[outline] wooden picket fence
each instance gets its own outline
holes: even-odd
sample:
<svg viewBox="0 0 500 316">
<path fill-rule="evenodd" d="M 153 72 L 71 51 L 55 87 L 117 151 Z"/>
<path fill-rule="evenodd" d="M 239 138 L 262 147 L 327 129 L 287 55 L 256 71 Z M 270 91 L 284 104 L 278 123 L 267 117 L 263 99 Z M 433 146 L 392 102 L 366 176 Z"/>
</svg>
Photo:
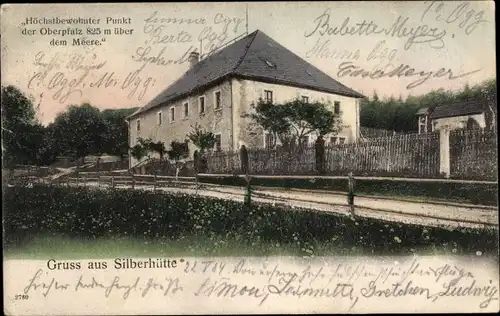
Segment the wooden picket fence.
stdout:
<svg viewBox="0 0 500 316">
<path fill-rule="evenodd" d="M 496 130 L 492 129 L 488 130 L 484 129 L 471 129 L 467 130 L 455 130 L 450 132 L 450 173 L 455 178 L 467 178 L 488 179 L 493 180 L 497 179 L 498 171 L 498 159 L 497 136 Z"/>
<path fill-rule="evenodd" d="M 366 142 L 361 142 L 327 147 L 325 152 L 326 160 L 326 172 L 329 174 L 343 174 L 353 171 L 356 175 L 376 176 L 393 175 L 419 177 L 434 177 L 439 176 L 439 133 L 429 133 L 427 134 L 412 134 L 398 135 L 390 137 L 376 138 Z"/>
<path fill-rule="evenodd" d="M 372 139 L 362 142 L 329 146 L 325 147 L 324 153 L 325 159 L 325 171 L 321 174 L 332 175 L 345 175 L 351 172 L 361 176 L 390 176 L 435 177 L 439 176 L 439 133 L 430 133 L 426 134 L 408 134 Z M 248 149 L 249 170 L 250 174 L 259 175 L 313 175 L 319 173 L 316 166 L 316 146 L 310 146 L 287 148 L 266 148 Z M 214 152 L 207 157 L 208 167 L 208 173 L 215 174 L 241 174 L 240 160 L 238 151 Z"/>
</svg>

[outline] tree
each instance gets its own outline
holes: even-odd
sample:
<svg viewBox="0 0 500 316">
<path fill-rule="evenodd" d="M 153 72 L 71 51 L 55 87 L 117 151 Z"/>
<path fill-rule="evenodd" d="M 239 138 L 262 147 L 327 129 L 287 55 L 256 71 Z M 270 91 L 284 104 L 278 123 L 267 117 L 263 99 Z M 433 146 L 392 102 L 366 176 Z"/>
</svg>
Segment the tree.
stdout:
<svg viewBox="0 0 500 316">
<path fill-rule="evenodd" d="M 37 157 L 40 165 L 49 165 L 56 161 L 57 156 L 61 153 L 59 142 L 55 137 L 54 124 L 50 124 L 46 127 L 43 127 L 43 135 L 41 143 L 38 149 L 38 153 Z"/>
<path fill-rule="evenodd" d="M 113 155 L 118 155 L 122 159 L 128 152 L 129 147 L 128 132 L 128 125 L 126 121 L 126 118 L 137 110 L 137 108 L 130 109 L 106 109 L 101 112 L 106 128 L 106 132 L 104 135 L 104 141 L 103 150 L 107 153 Z"/>
<path fill-rule="evenodd" d="M 406 99 L 400 98 L 396 100 L 392 97 L 385 100 L 380 100 L 375 92 L 372 100 L 364 99 L 361 103 L 360 124 L 364 127 L 371 127 L 389 130 L 409 132 L 417 130 L 417 123 L 415 115 L 418 109 L 426 107 L 431 108 L 442 105 L 475 100 L 485 101 L 488 105 L 486 115 L 489 127 L 496 123 L 496 79 L 490 79 L 473 86 L 466 84 L 461 90 L 455 91 L 449 91 L 442 89 L 434 90 L 422 95 L 416 96 L 409 95 Z"/>
<path fill-rule="evenodd" d="M 158 154 L 160 158 L 160 161 L 163 161 L 164 156 L 167 152 L 164 142 L 160 141 L 156 141 L 158 142 L 149 142 L 149 147 L 150 151 L 154 152 Z"/>
<path fill-rule="evenodd" d="M 277 104 L 270 104 L 260 99 L 257 103 L 252 105 L 254 112 L 244 115 L 249 118 L 256 124 L 275 136 L 275 138 L 279 138 L 285 146 L 299 143 L 304 137 L 314 132 L 317 133 L 318 137 L 322 138 L 327 134 L 337 134 L 341 128 L 341 121 L 340 116 L 329 109 L 327 104 L 316 102 L 307 102 L 297 99 L 283 103 Z"/>
<path fill-rule="evenodd" d="M 196 123 L 195 126 L 192 126 L 192 131 L 188 134 L 186 136 L 194 145 L 200 149 L 200 154 L 203 154 L 206 150 L 211 149 L 215 146 L 216 141 L 216 137 L 212 132 L 208 132 L 202 129 L 201 126 Z"/>
<path fill-rule="evenodd" d="M 2 157 L 5 164 L 10 166 L 16 163 L 32 164 L 36 163 L 39 147 L 44 143 L 42 141 L 44 130 L 43 126 L 39 124 L 36 118 L 36 111 L 32 97 L 27 96 L 17 88 L 13 86 L 2 86 L 1 96 L 2 130 Z"/>
<path fill-rule="evenodd" d="M 72 105 L 68 107 L 67 111 L 62 113 L 57 116 L 54 122 L 55 136 L 61 144 L 62 151 L 75 157 L 84 160 L 85 156 L 92 154 L 99 155 L 103 153 L 106 136 L 106 125 L 99 109 L 88 104 L 83 104 L 80 106 Z"/>
<path fill-rule="evenodd" d="M 145 140 L 142 138 L 138 138 L 137 144 L 130 148 L 130 153 L 132 157 L 138 161 L 141 161 L 144 157 L 148 156 L 150 147 L 149 145 L 150 141 L 149 140 Z"/>
<path fill-rule="evenodd" d="M 174 160 L 176 164 L 177 164 L 180 159 L 180 158 L 185 157 L 188 153 L 187 142 L 184 142 L 172 141 L 170 145 L 171 149 L 167 151 L 170 160 Z"/>
<path fill-rule="evenodd" d="M 188 142 L 189 141 L 185 141 L 184 143 L 176 141 L 172 141 L 170 145 L 171 149 L 167 152 L 170 160 L 174 160 L 176 171 L 175 176 L 177 181 L 180 170 L 184 167 L 185 163 L 180 163 L 180 158 L 185 157 L 189 155 Z"/>
</svg>

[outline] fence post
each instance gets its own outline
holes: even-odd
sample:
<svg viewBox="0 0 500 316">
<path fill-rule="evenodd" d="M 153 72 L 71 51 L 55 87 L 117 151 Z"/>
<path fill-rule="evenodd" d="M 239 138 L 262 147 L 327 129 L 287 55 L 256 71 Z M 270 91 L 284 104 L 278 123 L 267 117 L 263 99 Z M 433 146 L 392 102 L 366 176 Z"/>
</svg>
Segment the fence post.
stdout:
<svg viewBox="0 0 500 316">
<path fill-rule="evenodd" d="M 100 189 L 101 185 L 101 177 L 102 176 L 98 175 L 98 186 Z"/>
<path fill-rule="evenodd" d="M 246 187 L 245 191 L 244 204 L 248 206 L 250 206 L 251 202 L 251 179 L 249 175 L 247 174 L 245 178 L 246 180 Z"/>
<path fill-rule="evenodd" d="M 348 196 L 347 194 L 348 202 L 352 215 L 354 215 L 354 199 L 355 193 L 354 195 L 355 189 L 355 180 L 351 171 L 348 175 Z"/>
<path fill-rule="evenodd" d="M 195 174 L 195 184 L 196 194 L 198 194 L 199 184 L 199 177 L 197 171 Z"/>
<path fill-rule="evenodd" d="M 315 155 L 316 169 L 320 175 L 325 173 L 325 142 L 323 138 L 324 137 L 320 135 L 317 139 L 315 143 Z"/>
<path fill-rule="evenodd" d="M 450 176 L 450 130 L 448 126 L 444 126 L 439 130 L 440 138 L 440 173 L 444 175 L 447 178 L 451 177 Z"/>
<path fill-rule="evenodd" d="M 242 145 L 239 152 L 241 169 L 243 174 L 248 175 L 249 173 L 249 164 L 248 153 L 246 148 L 245 145 Z"/>
<path fill-rule="evenodd" d="M 155 172 L 154 177 L 154 185 L 153 190 L 156 190 L 157 186 L 157 176 Z"/>
<path fill-rule="evenodd" d="M 135 178 L 133 173 L 132 175 L 132 189 L 136 188 L 135 187 Z"/>
<path fill-rule="evenodd" d="M 114 177 L 113 175 L 111 178 L 111 185 L 113 189 L 115 188 L 115 184 Z"/>
</svg>

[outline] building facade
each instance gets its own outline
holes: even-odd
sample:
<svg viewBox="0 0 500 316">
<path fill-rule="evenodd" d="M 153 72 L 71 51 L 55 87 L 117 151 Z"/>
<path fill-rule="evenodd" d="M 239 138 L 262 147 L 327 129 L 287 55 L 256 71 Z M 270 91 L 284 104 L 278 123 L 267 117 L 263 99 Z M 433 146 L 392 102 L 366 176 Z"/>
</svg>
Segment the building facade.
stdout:
<svg viewBox="0 0 500 316">
<path fill-rule="evenodd" d="M 134 146 L 139 138 L 150 138 L 154 141 L 163 141 L 167 147 L 174 141 L 184 142 L 196 123 L 205 130 L 214 133 L 217 140 L 216 148 L 223 150 L 237 150 L 242 145 L 249 147 L 261 147 L 266 145 L 266 132 L 243 115 L 252 110 L 252 104 L 261 99 L 276 103 L 286 102 L 298 98 L 306 101 L 327 103 L 331 110 L 341 115 L 343 130 L 336 135 L 327 135 L 326 142 L 355 142 L 359 135 L 359 122 L 360 100 L 363 96 L 339 83 L 283 47 L 259 30 L 200 61 L 197 52 L 190 53 L 190 68 L 185 75 L 175 82 L 156 98 L 128 118 L 130 147 Z M 189 144 L 190 155 L 197 149 L 193 144 Z M 312 134 L 308 141 L 314 142 L 316 136 Z M 138 162 L 131 158 L 131 167 Z"/>
<path fill-rule="evenodd" d="M 436 131 L 444 127 L 446 127 L 451 130 L 457 129 L 474 128 L 487 128 L 492 126 L 495 122 L 496 113 L 494 111 L 496 104 L 491 104 L 486 100 L 468 100 L 470 101 L 456 102 L 458 103 L 440 105 L 427 108 L 419 109 L 416 113 L 418 124 L 418 129 L 419 133 L 424 133 Z"/>
</svg>

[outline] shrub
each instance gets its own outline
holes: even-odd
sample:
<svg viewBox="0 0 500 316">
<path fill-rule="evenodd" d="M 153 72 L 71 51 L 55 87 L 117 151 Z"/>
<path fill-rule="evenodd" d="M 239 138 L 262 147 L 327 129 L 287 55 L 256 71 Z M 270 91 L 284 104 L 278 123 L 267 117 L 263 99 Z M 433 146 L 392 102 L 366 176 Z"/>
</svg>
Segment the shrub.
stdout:
<svg viewBox="0 0 500 316">
<path fill-rule="evenodd" d="M 195 236 L 216 236 L 238 241 L 245 245 L 260 243 L 278 244 L 299 249 L 316 249 L 324 245 L 346 250 L 356 248 L 373 254 L 402 254 L 411 252 L 421 247 L 473 253 L 479 250 L 484 253 L 497 253 L 498 229 L 462 229 L 456 230 L 389 222 L 368 218 L 356 218 L 313 211 L 293 209 L 262 204 L 249 207 L 237 202 L 184 195 L 175 195 L 149 191 L 111 189 L 107 190 L 84 188 L 67 188 L 36 186 L 32 188 L 11 187 L 6 189 L 4 196 L 4 240 L 9 245 L 20 245 L 41 234 L 49 234 L 73 238 L 95 239 L 102 237 L 123 237 L 180 239 Z"/>
</svg>

